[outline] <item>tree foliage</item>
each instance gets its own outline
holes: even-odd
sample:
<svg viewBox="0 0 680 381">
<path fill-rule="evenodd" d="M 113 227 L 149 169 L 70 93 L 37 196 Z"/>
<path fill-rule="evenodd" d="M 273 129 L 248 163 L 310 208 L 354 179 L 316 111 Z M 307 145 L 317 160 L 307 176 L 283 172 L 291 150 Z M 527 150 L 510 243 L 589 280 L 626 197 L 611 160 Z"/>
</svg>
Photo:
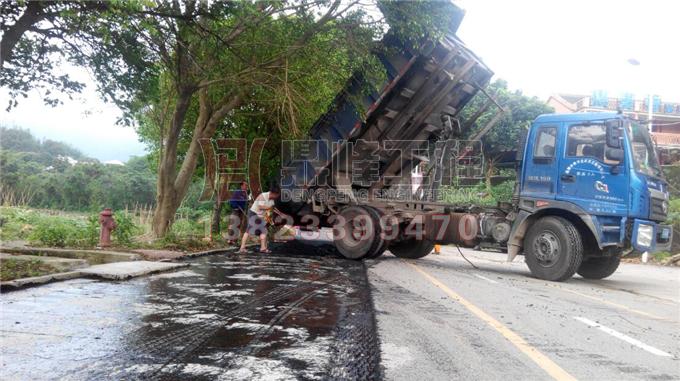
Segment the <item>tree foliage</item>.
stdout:
<svg viewBox="0 0 680 381">
<path fill-rule="evenodd" d="M 448 27 L 451 5 L 446 2 L 372 2 L 367 6 L 359 1 L 315 0 L 212 2 L 193 0 L 149 0 L 100 2 L 42 2 L 38 5 L 24 2 L 5 6 L 2 46 L 9 46 L 10 53 L 3 53 L 2 74 L 15 96 L 33 87 L 42 86 L 77 92 L 81 86 L 54 72 L 61 59 L 89 68 L 96 79 L 99 91 L 107 99 L 116 103 L 124 112 L 123 122 L 137 125 L 157 162 L 156 210 L 154 214 L 154 232 L 160 236 L 167 232 L 179 207 L 186 196 L 200 162 L 200 140 L 223 136 L 271 137 L 270 149 L 278 152 L 277 139 L 301 136 L 325 109 L 353 72 L 362 70 L 368 78 L 380 78 L 379 66 L 371 53 L 383 32 L 391 27 L 394 34 L 415 45 L 421 38 L 436 38 Z M 378 19 L 372 16 L 377 6 L 386 16 Z"/>
<path fill-rule="evenodd" d="M 506 111 L 502 118 L 481 138 L 484 146 L 485 154 L 494 156 L 509 151 L 516 150 L 522 131 L 527 129 L 536 117 L 542 114 L 553 112 L 552 108 L 537 98 L 523 95 L 520 90 L 513 91 L 508 89 L 507 82 L 501 79 L 497 79 L 488 86 L 486 90 Z M 473 136 L 493 119 L 498 110 L 496 106 L 490 105 L 477 120 L 472 128 L 469 136 Z M 464 111 L 463 120 L 479 111 L 487 102 L 487 98 L 482 94 L 478 94 Z"/>
<path fill-rule="evenodd" d="M 108 8 L 107 3 L 98 1 L 1 1 L 0 6 L 0 28 L 2 35 L 0 42 L 0 80 L 10 93 L 9 109 L 17 105 L 17 97 L 21 96 L 26 97 L 30 90 L 41 89 L 44 102 L 53 106 L 60 103 L 60 94 L 72 95 L 84 89 L 84 83 L 74 79 L 60 67 L 67 61 L 76 61 L 82 58 L 75 53 L 81 49 L 75 42 L 81 28 L 88 22 L 91 12 L 100 12 Z"/>
</svg>

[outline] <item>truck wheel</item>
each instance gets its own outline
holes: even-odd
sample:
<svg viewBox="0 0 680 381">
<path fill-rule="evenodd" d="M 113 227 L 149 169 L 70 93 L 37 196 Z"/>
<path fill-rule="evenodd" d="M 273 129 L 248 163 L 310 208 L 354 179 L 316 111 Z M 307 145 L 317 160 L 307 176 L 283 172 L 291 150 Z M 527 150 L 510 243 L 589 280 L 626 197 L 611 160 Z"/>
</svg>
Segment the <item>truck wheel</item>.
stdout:
<svg viewBox="0 0 680 381">
<path fill-rule="evenodd" d="M 345 208 L 340 211 L 338 219 L 333 228 L 335 248 L 346 258 L 351 259 L 361 259 L 367 257 L 369 254 L 376 253 L 383 241 L 380 236 L 380 225 L 373 219 L 373 213 L 367 207 L 355 206 L 351 206 Z"/>
<path fill-rule="evenodd" d="M 431 253 L 434 247 L 434 242 L 427 240 L 418 240 L 414 238 L 392 243 L 389 247 L 389 251 L 396 256 L 400 258 L 411 259 L 419 259 Z"/>
<path fill-rule="evenodd" d="M 577 271 L 578 274 L 587 279 L 603 279 L 613 274 L 619 266 L 621 258 L 621 254 L 604 257 L 592 257 L 583 261 Z"/>
<path fill-rule="evenodd" d="M 387 249 L 388 243 L 381 234 L 383 230 L 383 228 L 380 221 L 383 214 L 382 212 L 375 208 L 369 207 L 365 207 L 371 216 L 372 220 L 378 227 L 378 234 L 376 238 L 379 242 L 377 246 L 374 251 L 368 253 L 366 256 L 367 259 L 374 259 L 380 257 L 385 251 Z"/>
<path fill-rule="evenodd" d="M 580 266 L 583 255 L 583 244 L 579 233 L 572 223 L 562 217 L 554 216 L 542 217 L 530 228 L 524 241 L 525 262 L 534 276 L 541 279 L 553 281 L 563 281 L 570 278 Z"/>
</svg>

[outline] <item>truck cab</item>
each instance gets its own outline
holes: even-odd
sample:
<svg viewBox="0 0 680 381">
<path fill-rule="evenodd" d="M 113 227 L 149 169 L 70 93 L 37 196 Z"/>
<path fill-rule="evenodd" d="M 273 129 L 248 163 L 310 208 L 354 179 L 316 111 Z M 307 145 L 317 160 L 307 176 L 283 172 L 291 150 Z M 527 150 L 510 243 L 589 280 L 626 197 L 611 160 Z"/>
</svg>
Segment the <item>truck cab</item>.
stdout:
<svg viewBox="0 0 680 381">
<path fill-rule="evenodd" d="M 527 135 L 521 155 L 518 187 L 516 192 L 517 212 L 508 244 L 509 259 L 523 251 L 527 263 L 534 275 L 551 280 L 564 280 L 576 272 L 587 278 L 604 278 L 615 271 L 624 252 L 633 249 L 651 252 L 670 249 L 673 228 L 662 223 L 667 217 L 669 198 L 667 186 L 647 127 L 618 113 L 543 114 L 534 121 Z"/>
</svg>

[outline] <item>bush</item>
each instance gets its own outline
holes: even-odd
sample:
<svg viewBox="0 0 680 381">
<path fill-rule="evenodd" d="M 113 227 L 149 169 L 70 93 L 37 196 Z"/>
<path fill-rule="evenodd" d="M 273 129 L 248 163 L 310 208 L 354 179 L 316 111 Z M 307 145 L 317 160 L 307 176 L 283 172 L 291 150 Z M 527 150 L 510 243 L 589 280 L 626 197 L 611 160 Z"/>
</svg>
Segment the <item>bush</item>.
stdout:
<svg viewBox="0 0 680 381">
<path fill-rule="evenodd" d="M 70 217 L 42 215 L 34 211 L 34 215 L 31 228 L 27 238 L 31 244 L 38 245 L 56 247 L 93 247 L 98 243 L 99 237 L 98 215 L 91 215 L 85 219 L 81 217 Z"/>
<path fill-rule="evenodd" d="M 509 180 L 499 184 L 491 187 L 490 192 L 491 196 L 495 199 L 496 202 L 510 202 L 513 194 L 515 185 L 515 181 Z"/>
<path fill-rule="evenodd" d="M 123 212 L 115 212 L 114 216 L 117 226 L 113 233 L 113 242 L 117 245 L 127 245 L 131 244 L 135 235 L 140 234 L 141 230 L 133 221 L 131 216 L 127 213 Z"/>
<path fill-rule="evenodd" d="M 84 236 L 84 243 L 88 246 L 95 246 L 99 243 L 100 228 L 97 214 L 88 216 Z"/>
<path fill-rule="evenodd" d="M 169 233 L 179 238 L 202 236 L 204 235 L 204 228 L 202 224 L 188 219 L 181 219 L 174 222 Z"/>
<path fill-rule="evenodd" d="M 667 222 L 672 224 L 675 223 L 680 223 L 680 198 L 675 198 L 677 199 L 671 199 L 669 203 L 669 211 L 668 218 Z"/>
<path fill-rule="evenodd" d="M 8 207 L 2 207 L 0 210 L 0 240 L 4 241 L 17 240 L 22 240 L 27 239 L 34 225 L 40 219 L 40 215 L 36 212 L 28 209 Z"/>
<path fill-rule="evenodd" d="M 666 179 L 668 182 L 670 191 L 673 197 L 680 197 L 680 165 L 674 165 L 672 166 L 666 166 L 663 168 L 665 175 Z"/>
<path fill-rule="evenodd" d="M 56 247 L 92 247 L 96 246 L 99 240 L 100 229 L 98 213 L 87 217 L 85 221 L 81 219 L 77 219 L 55 216 L 45 216 L 40 219 L 33 228 L 28 238 L 31 243 L 40 245 Z M 124 213 L 116 213 L 115 218 L 117 223 L 117 227 L 113 232 L 113 242 L 117 245 L 127 245 L 131 244 L 135 235 L 139 233 L 140 229 L 132 222 L 132 218 L 128 215 Z"/>
<path fill-rule="evenodd" d="M 671 253 L 667 252 L 656 252 L 652 254 L 652 256 L 655 262 L 662 263 L 667 259 L 671 257 L 672 255 Z"/>
<path fill-rule="evenodd" d="M 484 184 L 481 183 L 471 187 L 465 187 L 443 186 L 440 188 L 441 201 L 446 203 L 457 204 L 491 205 L 495 205 L 495 201 L 486 190 Z"/>
<path fill-rule="evenodd" d="M 41 220 L 35 225 L 28 238 L 32 244 L 38 244 L 55 247 L 76 246 L 81 246 L 86 243 L 86 230 L 84 225 L 76 223 L 76 221 L 60 217 L 49 217 Z"/>
<path fill-rule="evenodd" d="M 515 183 L 513 180 L 509 180 L 487 189 L 484 183 L 480 183 L 472 187 L 459 188 L 451 186 L 445 186 L 441 188 L 442 202 L 457 204 L 469 204 L 481 206 L 494 206 L 499 202 L 509 202 L 511 201 Z"/>
<path fill-rule="evenodd" d="M 47 264 L 40 260 L 19 260 L 12 258 L 3 259 L 0 269 L 0 281 L 7 281 L 20 278 L 39 276 L 57 272 L 59 271 L 52 266 Z"/>
</svg>

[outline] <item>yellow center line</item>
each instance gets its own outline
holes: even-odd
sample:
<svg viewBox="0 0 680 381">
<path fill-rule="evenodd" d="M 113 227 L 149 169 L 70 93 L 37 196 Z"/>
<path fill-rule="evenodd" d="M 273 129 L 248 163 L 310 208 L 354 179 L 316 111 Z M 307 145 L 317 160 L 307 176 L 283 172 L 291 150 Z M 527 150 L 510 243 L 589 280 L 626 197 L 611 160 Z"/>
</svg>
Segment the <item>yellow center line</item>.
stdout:
<svg viewBox="0 0 680 381">
<path fill-rule="evenodd" d="M 461 304 L 473 314 L 493 328 L 533 361 L 541 368 L 556 380 L 577 380 L 537 349 L 529 344 L 524 339 L 488 314 L 445 285 L 437 279 L 413 263 L 406 262 L 424 277 L 457 302 Z"/>
</svg>

